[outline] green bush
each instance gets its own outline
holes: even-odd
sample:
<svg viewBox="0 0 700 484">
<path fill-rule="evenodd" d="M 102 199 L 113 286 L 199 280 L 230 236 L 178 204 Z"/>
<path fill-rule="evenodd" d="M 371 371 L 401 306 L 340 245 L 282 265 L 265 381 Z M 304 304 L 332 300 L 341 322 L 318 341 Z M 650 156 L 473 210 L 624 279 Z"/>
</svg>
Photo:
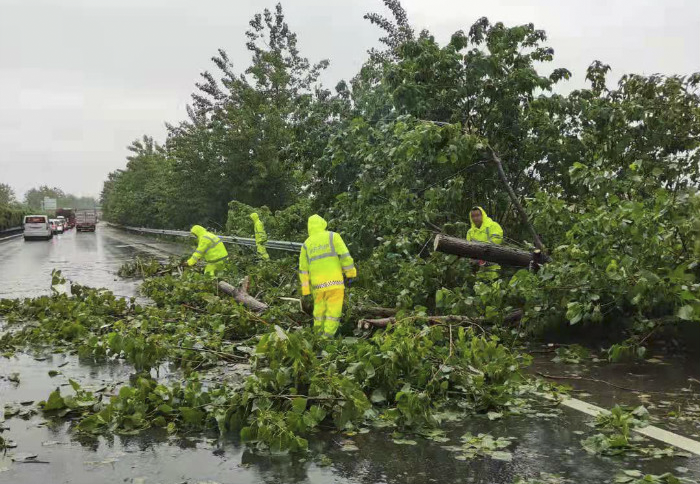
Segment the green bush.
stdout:
<svg viewBox="0 0 700 484">
<path fill-rule="evenodd" d="M 0 206 L 0 231 L 15 227 L 21 226 L 22 224 L 24 215 L 27 213 L 25 209 L 11 207 L 7 206 Z"/>
</svg>

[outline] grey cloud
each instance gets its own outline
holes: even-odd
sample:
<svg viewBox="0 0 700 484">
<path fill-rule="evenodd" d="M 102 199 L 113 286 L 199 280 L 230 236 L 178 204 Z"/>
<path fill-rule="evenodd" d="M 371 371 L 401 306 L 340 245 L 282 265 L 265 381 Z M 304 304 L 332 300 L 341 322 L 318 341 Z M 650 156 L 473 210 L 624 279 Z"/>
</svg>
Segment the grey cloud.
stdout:
<svg viewBox="0 0 700 484">
<path fill-rule="evenodd" d="M 238 70 L 249 65 L 244 33 L 253 14 L 275 3 L 245 0 L 0 0 L 0 181 L 11 184 L 19 194 L 38 184 L 52 184 L 77 194 L 97 195 L 108 172 L 124 166 L 128 143 L 145 133 L 163 139 L 165 121 L 176 122 L 185 116 L 184 109 L 200 72 L 213 67 L 209 59 L 219 47 L 227 50 Z M 442 41 L 458 29 L 466 29 L 481 15 L 510 24 L 532 22 L 547 31 L 556 53 L 556 65 L 570 68 L 576 76 L 565 89 L 582 86 L 586 66 L 595 58 L 612 64 L 615 77 L 627 72 L 685 73 L 700 69 L 700 2 L 688 0 L 567 2 L 548 0 L 513 1 L 403 0 L 410 17 L 417 28 L 427 27 Z M 383 11 L 380 0 L 341 1 L 291 0 L 283 2 L 290 26 L 299 34 L 300 49 L 312 60 L 331 59 L 331 67 L 322 79 L 328 87 L 355 74 L 381 33 L 361 17 L 368 11 Z"/>
</svg>

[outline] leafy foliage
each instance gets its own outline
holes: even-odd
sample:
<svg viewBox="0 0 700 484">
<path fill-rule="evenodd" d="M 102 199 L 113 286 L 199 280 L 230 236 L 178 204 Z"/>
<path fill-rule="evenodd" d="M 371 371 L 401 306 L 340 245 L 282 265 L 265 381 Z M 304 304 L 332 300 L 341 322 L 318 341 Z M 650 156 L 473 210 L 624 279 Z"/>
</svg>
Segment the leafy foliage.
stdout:
<svg viewBox="0 0 700 484">
<path fill-rule="evenodd" d="M 253 17 L 248 34 L 249 67 L 239 74 L 223 50 L 213 60 L 221 76 L 203 72 L 185 122 L 171 126 L 163 146 L 148 137 L 134 143 L 126 170 L 113 173 L 105 184 L 103 201 L 108 218 L 135 225 L 186 227 L 196 222 L 222 227 L 236 235 L 251 236 L 250 211 L 259 211 L 272 238 L 303 241 L 306 218 L 316 211 L 328 219 L 331 229 L 341 231 L 361 270 L 360 286 L 374 303 L 402 308 L 475 316 L 499 323 L 513 309 L 524 308 L 523 327 L 532 333 L 560 326 L 604 327 L 630 341 L 610 350 L 611 359 L 643 354 L 648 336 L 665 323 L 700 320 L 697 235 L 699 228 L 697 185 L 700 175 L 700 76 L 623 75 L 615 88 L 608 89 L 609 66 L 595 60 L 585 74 L 591 86 L 565 95 L 553 93 L 557 84 L 571 76 L 565 68 L 543 75 L 541 70 L 555 56 L 543 31 L 530 24 L 509 26 L 482 18 L 441 45 L 428 31 L 416 33 L 399 1 L 384 1 L 392 17 L 371 13 L 365 17 L 384 32 L 385 50 L 374 50 L 350 84 L 341 81 L 333 94 L 317 82 L 327 62 L 311 63 L 298 51 L 297 38 L 285 21 L 281 6 Z M 500 281 L 476 283 L 469 263 L 429 251 L 434 230 L 463 237 L 469 227 L 468 210 L 478 203 L 505 228 L 507 242 L 530 248 L 526 233 L 490 160 L 492 149 L 504 160 L 504 173 L 550 250 L 553 261 L 536 272 L 502 270 Z"/>
<path fill-rule="evenodd" d="M 0 231 L 12 228 L 21 226 L 23 222 L 23 217 L 27 214 L 27 210 L 22 208 L 16 208 L 9 206 L 4 206 L 0 203 Z"/>
<path fill-rule="evenodd" d="M 617 474 L 612 482 L 618 484 L 681 484 L 685 483 L 690 484 L 696 482 L 689 479 L 675 476 L 671 473 L 665 473 L 660 475 L 644 474 L 643 472 L 636 470 L 626 470 Z"/>
<path fill-rule="evenodd" d="M 689 453 L 677 451 L 670 447 L 662 449 L 654 446 L 643 446 L 642 443 L 646 440 L 640 435 L 632 435 L 630 430 L 648 425 L 649 415 L 647 410 L 642 406 L 632 409 L 627 409 L 616 405 L 610 412 L 597 415 L 595 426 L 604 432 L 592 436 L 582 441 L 582 445 L 585 450 L 592 454 L 615 456 L 616 455 L 626 455 L 647 456 L 655 458 L 674 456 L 690 457 Z"/>
<path fill-rule="evenodd" d="M 156 304 L 141 307 L 132 300 L 117 299 L 109 291 L 72 286 L 72 297 L 62 294 L 23 300 L 0 300 L 0 313 L 11 328 L 0 341 L 5 351 L 46 343 L 69 350 L 77 349 L 81 359 L 121 358 L 137 370 L 130 384 L 117 389 L 109 401 L 71 381 L 73 393 L 52 392 L 42 406 L 47 415 L 78 420 L 75 429 L 86 434 L 133 433 L 159 426 L 175 433 L 184 429 L 234 431 L 252 445 L 275 451 L 299 451 L 307 448 L 307 437 L 324 422 L 344 431 L 367 425 L 432 435 L 448 411 L 463 416 L 500 410 L 531 393 L 538 393 L 520 373 L 530 358 L 507 349 L 495 336 L 483 336 L 471 328 L 429 324 L 425 316 L 407 318 L 371 337 L 328 340 L 315 334 L 310 327 L 298 327 L 294 317 L 299 309 L 276 307 L 261 317 L 216 294 L 215 282 L 192 270 L 180 276 L 167 274 L 144 281 L 143 290 Z M 294 285 L 285 277 L 293 258 L 270 261 L 270 267 L 259 266 L 252 256 L 235 256 L 224 277 L 231 279 L 244 270 L 271 301 Z M 248 369 L 239 380 L 203 385 L 200 373 L 215 369 L 223 362 L 246 364 Z M 183 381 L 164 384 L 157 380 L 158 371 L 166 362 L 184 369 Z"/>
</svg>

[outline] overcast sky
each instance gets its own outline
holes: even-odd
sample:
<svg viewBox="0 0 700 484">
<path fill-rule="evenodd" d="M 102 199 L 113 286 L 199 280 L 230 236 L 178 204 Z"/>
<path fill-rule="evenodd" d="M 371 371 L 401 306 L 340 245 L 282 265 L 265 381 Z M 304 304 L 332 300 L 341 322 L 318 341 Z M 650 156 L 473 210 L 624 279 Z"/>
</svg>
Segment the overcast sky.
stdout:
<svg viewBox="0 0 700 484">
<path fill-rule="evenodd" d="M 149 133 L 161 142 L 165 135 L 164 121 L 181 121 L 200 72 L 213 66 L 209 60 L 219 47 L 227 50 L 236 67 L 242 70 L 249 64 L 244 33 L 253 14 L 276 3 L 264 0 L 0 0 L 0 182 L 11 184 L 20 199 L 27 189 L 43 184 L 54 185 L 77 195 L 98 195 L 107 173 L 125 165 L 126 147 L 136 138 Z M 402 1 L 416 30 L 427 28 L 442 42 L 458 29 L 466 29 L 481 16 L 511 25 L 531 22 L 548 33 L 549 43 L 555 50 L 554 67 L 566 67 L 575 74 L 564 90 L 583 86 L 586 67 L 596 58 L 613 66 L 613 79 L 625 73 L 686 74 L 700 70 L 700 0 L 417 0 Z M 361 17 L 368 11 L 385 12 L 381 0 L 284 0 L 283 5 L 291 28 L 298 33 L 301 52 L 313 61 L 328 58 L 332 63 L 323 80 L 331 88 L 338 80 L 352 77 L 365 59 L 367 49 L 377 44 L 380 32 Z"/>
</svg>

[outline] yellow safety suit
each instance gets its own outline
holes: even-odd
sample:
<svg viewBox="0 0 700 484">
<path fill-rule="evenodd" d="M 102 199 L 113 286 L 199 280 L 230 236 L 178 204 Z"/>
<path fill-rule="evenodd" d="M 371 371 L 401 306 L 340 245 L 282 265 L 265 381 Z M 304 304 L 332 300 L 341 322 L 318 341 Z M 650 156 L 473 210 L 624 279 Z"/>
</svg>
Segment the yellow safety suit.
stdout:
<svg viewBox="0 0 700 484">
<path fill-rule="evenodd" d="M 471 227 L 467 234 L 467 241 L 474 241 L 497 244 L 501 244 L 503 240 L 503 232 L 502 227 L 488 216 L 483 208 L 479 206 L 475 208 L 480 209 L 482 216 L 482 222 L 480 227 L 477 227 L 473 220 L 470 211 L 470 217 Z M 487 279 L 494 279 L 498 277 L 498 272 L 501 266 L 496 264 L 486 265 L 486 261 L 478 261 L 480 266 L 479 277 Z"/>
<path fill-rule="evenodd" d="M 205 270 L 205 274 L 214 277 L 223 269 L 224 261 L 228 256 L 227 250 L 219 237 L 214 234 L 207 231 L 199 225 L 196 225 L 191 228 L 191 233 L 195 235 L 198 240 L 198 244 L 197 248 L 187 262 L 187 266 L 194 266 L 203 256 L 206 263 Z"/>
<path fill-rule="evenodd" d="M 316 331 L 321 332 L 326 336 L 334 336 L 341 322 L 345 283 L 344 277 L 349 279 L 357 277 L 357 272 L 352 258 L 342 238 L 339 234 L 325 230 L 328 223 L 321 217 L 315 214 L 308 218 L 308 230 L 309 236 L 304 243 L 301 250 L 299 260 L 299 273 L 302 291 L 302 295 L 314 294 L 314 327 Z"/>
<path fill-rule="evenodd" d="M 258 213 L 253 213 L 249 216 L 254 222 L 254 227 L 255 239 L 258 256 L 265 260 L 269 260 L 269 255 L 267 252 L 265 245 L 268 239 L 263 223 L 259 218 Z"/>
</svg>

